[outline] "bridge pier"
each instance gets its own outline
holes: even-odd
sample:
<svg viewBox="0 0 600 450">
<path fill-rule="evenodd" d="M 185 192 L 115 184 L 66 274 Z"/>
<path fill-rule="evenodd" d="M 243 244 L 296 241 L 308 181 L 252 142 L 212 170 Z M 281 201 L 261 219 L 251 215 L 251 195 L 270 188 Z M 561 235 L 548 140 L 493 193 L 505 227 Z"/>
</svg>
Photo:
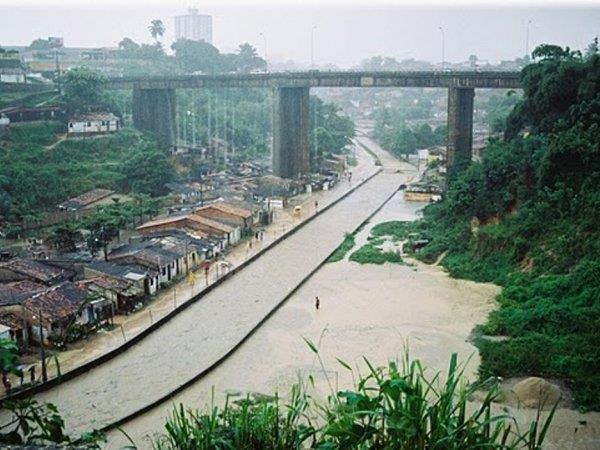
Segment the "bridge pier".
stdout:
<svg viewBox="0 0 600 450">
<path fill-rule="evenodd" d="M 287 178 L 294 177 L 301 173 L 307 173 L 310 169 L 310 150 L 309 146 L 310 138 L 309 88 L 310 87 L 282 87 L 275 89 L 273 119 L 273 171 L 276 176 Z"/>
<path fill-rule="evenodd" d="M 447 155 L 447 162 L 449 174 L 461 170 L 470 163 L 472 155 L 473 112 L 474 88 L 450 87 L 448 94 L 448 132 Z"/>
<path fill-rule="evenodd" d="M 176 131 L 176 100 L 175 89 L 136 89 L 133 90 L 133 101 L 132 112 L 134 125 L 137 129 L 153 133 L 163 145 L 171 147 L 175 143 Z"/>
</svg>

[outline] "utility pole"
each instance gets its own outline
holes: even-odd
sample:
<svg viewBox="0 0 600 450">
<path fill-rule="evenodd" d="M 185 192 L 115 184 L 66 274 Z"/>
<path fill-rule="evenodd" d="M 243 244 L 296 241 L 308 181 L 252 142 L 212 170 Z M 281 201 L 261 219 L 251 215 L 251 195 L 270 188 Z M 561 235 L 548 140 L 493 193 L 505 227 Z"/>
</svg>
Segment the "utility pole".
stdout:
<svg viewBox="0 0 600 450">
<path fill-rule="evenodd" d="M 442 70 L 446 69 L 445 68 L 445 39 L 444 30 L 442 26 L 440 26 L 439 29 L 441 33 L 441 41 L 442 61 Z"/>
<path fill-rule="evenodd" d="M 196 116 L 194 112 L 191 113 L 192 121 L 192 146 L 195 147 L 196 145 L 196 121 L 195 116 Z"/>
<path fill-rule="evenodd" d="M 60 65 L 59 60 L 59 54 L 58 49 L 55 49 L 55 63 L 56 71 L 57 83 L 59 88 L 59 92 L 63 93 L 62 92 L 62 85 L 61 81 L 62 77 Z"/>
<path fill-rule="evenodd" d="M 526 27 L 526 36 L 525 51 L 525 55 L 528 59 L 529 57 L 529 44 L 530 30 L 530 26 L 532 22 L 531 20 L 528 20 Z"/>
<path fill-rule="evenodd" d="M 262 32 L 258 34 L 263 38 L 263 51 L 265 62 L 265 72 L 268 72 L 268 68 L 267 49 L 267 42 L 266 35 Z"/>
<path fill-rule="evenodd" d="M 46 361 L 44 343 L 43 324 L 43 320 L 41 308 L 38 310 L 39 322 L 40 348 L 41 366 L 41 370 L 42 382 L 46 382 L 48 378 L 47 375 Z"/>
<path fill-rule="evenodd" d="M 185 259 L 186 271 L 186 275 L 190 274 L 189 273 L 189 267 L 188 254 L 188 250 L 189 238 L 186 234 L 185 245 Z"/>
<path fill-rule="evenodd" d="M 204 200 L 203 196 L 204 188 L 204 182 L 203 175 L 201 175 L 200 178 L 200 199 L 201 207 L 205 206 L 204 205 Z"/>
<path fill-rule="evenodd" d="M 231 147 L 232 159 L 235 159 L 235 150 L 236 152 L 235 143 L 235 107 L 234 100 L 232 100 L 231 117 L 231 123 L 232 121 L 231 130 Z"/>
<path fill-rule="evenodd" d="M 208 115 L 207 120 L 208 118 L 207 137 L 207 148 L 208 154 L 212 156 L 211 152 L 212 144 L 212 127 L 211 106 L 211 98 L 212 100 L 211 92 L 208 92 L 208 99 L 207 103 L 208 109 Z"/>
<path fill-rule="evenodd" d="M 311 63 L 311 69 L 314 69 L 314 32 L 317 28 L 316 24 L 315 26 L 314 24 L 311 29 L 311 45 L 310 49 Z"/>
</svg>

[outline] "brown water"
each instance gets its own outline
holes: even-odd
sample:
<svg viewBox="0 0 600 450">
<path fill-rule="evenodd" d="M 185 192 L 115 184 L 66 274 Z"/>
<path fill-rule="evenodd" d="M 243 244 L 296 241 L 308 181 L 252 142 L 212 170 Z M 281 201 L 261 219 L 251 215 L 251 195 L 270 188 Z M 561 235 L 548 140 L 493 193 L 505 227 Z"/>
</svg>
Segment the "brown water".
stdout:
<svg viewBox="0 0 600 450">
<path fill-rule="evenodd" d="M 352 386 L 351 375 L 336 362 L 337 357 L 363 370 L 362 356 L 367 356 L 371 362 L 378 365 L 402 356 L 407 341 L 412 358 L 420 358 L 432 373 L 445 370 L 451 353 L 457 352 L 466 366 L 466 374 L 473 380 L 479 361 L 477 350 L 467 339 L 475 325 L 484 322 L 489 311 L 496 306 L 494 299 L 500 290 L 497 286 L 449 278 L 441 268 L 419 264 L 413 266 L 386 264 L 382 266 L 364 265 L 343 261 L 324 266 L 248 341 L 217 369 L 167 403 L 126 424 L 123 428 L 141 448 L 151 447 L 150 438 L 162 429 L 166 418 L 174 405 L 182 403 L 191 408 L 202 408 L 210 402 L 214 390 L 218 402 L 228 393 L 260 392 L 270 394 L 276 391 L 286 394 L 290 385 L 311 376 L 316 378 L 316 395 L 326 395 L 329 390 L 327 378 L 334 389 Z M 599 414 L 581 414 L 572 410 L 562 409 L 557 411 L 545 448 L 552 449 L 598 449 Z M 398 193 L 357 236 L 357 248 L 364 242 L 374 224 L 389 220 L 409 220 L 417 216 L 420 204 L 406 203 Z M 535 418 L 535 412 L 498 405 L 498 414 L 506 407 L 524 425 Z M 304 342 L 304 337 L 318 344 L 325 367 L 324 372 L 317 359 Z M 122 434 L 116 431 L 109 434 L 109 448 L 119 448 L 127 443 Z M 321 300 L 321 309 L 315 311 L 314 298 L 317 294 Z"/>
<path fill-rule="evenodd" d="M 172 403 L 166 404 L 127 424 L 124 428 L 136 441 L 149 445 L 145 437 L 160 429 L 173 404 L 182 403 L 194 407 L 203 406 L 210 401 L 212 387 L 217 393 L 258 391 L 263 393 L 286 392 L 291 384 L 310 375 L 323 382 L 325 376 L 317 360 L 304 342 L 303 337 L 318 343 L 327 374 L 335 388 L 352 383 L 351 375 L 336 362 L 337 356 L 352 365 L 361 366 L 363 355 L 376 364 L 384 364 L 390 359 L 402 357 L 407 341 L 412 356 L 419 358 L 433 371 L 445 370 L 451 353 L 457 352 L 467 364 L 467 373 L 475 374 L 478 362 L 476 349 L 466 340 L 472 328 L 483 319 L 493 306 L 493 299 L 500 290 L 495 286 L 451 279 L 439 268 L 420 265 L 415 267 L 387 264 L 382 266 L 364 265 L 343 261 L 324 266 L 248 341 L 221 366 L 204 379 L 174 398 Z M 388 204 L 357 237 L 357 242 L 364 240 L 375 223 L 396 218 L 411 219 L 422 205 L 405 203 L 400 194 L 394 197 Z M 118 433 L 111 433 L 111 448 L 125 444 Z M 314 309 L 314 298 L 317 294 L 321 300 L 321 309 Z M 316 384 L 323 394 L 327 391 L 325 382 Z"/>
</svg>

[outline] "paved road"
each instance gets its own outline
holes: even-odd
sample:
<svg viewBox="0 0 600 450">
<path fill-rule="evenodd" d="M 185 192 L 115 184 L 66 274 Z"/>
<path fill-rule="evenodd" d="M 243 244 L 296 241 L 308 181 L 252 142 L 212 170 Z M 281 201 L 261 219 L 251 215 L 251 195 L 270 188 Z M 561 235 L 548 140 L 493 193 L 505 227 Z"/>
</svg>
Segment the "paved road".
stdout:
<svg viewBox="0 0 600 450">
<path fill-rule="evenodd" d="M 76 434 L 92 428 L 100 428 L 135 411 L 172 391 L 217 360 L 238 342 L 278 303 L 339 245 L 345 233 L 354 229 L 396 190 L 402 178 L 400 174 L 385 171 L 371 180 L 240 272 L 209 293 L 205 297 L 126 352 L 84 375 L 78 377 L 36 397 L 38 401 L 55 403 L 63 414 L 69 433 Z"/>
</svg>

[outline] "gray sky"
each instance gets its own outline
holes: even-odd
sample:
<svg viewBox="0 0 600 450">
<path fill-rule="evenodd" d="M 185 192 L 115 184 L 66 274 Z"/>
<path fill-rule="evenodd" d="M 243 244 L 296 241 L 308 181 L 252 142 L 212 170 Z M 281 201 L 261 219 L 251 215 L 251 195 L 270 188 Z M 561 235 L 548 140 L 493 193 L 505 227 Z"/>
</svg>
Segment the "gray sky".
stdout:
<svg viewBox="0 0 600 450">
<path fill-rule="evenodd" d="M 441 60 L 441 37 L 440 26 L 444 28 L 446 61 L 465 61 L 471 53 L 492 61 L 524 55 L 527 20 L 531 20 L 530 33 L 530 50 L 543 41 L 582 49 L 596 36 L 600 35 L 600 1 L 573 3 L 553 1 L 536 3 L 513 0 L 496 3 L 463 0 L 450 7 L 430 2 L 418 7 L 417 3 L 386 0 L 377 2 L 332 0 L 327 2 L 288 0 L 254 2 L 249 0 L 219 2 L 140 0 L 119 1 L 113 0 L 18 0 L 0 0 L 0 45 L 28 45 L 35 37 L 64 36 L 66 46 L 84 46 L 88 47 L 115 46 L 122 37 L 127 36 L 137 41 L 150 42 L 147 26 L 151 19 L 161 18 L 168 29 L 163 41 L 170 46 L 174 30 L 173 15 L 184 13 L 191 6 L 213 16 L 214 44 L 223 51 L 233 51 L 240 42 L 249 42 L 256 46 L 260 53 L 264 53 L 264 42 L 258 33 L 266 34 L 268 59 L 310 61 L 310 31 L 315 25 L 315 60 L 316 64 L 333 63 L 343 67 L 351 67 L 364 58 L 376 55 L 391 56 L 402 59 L 411 57 L 436 61 Z"/>
</svg>

